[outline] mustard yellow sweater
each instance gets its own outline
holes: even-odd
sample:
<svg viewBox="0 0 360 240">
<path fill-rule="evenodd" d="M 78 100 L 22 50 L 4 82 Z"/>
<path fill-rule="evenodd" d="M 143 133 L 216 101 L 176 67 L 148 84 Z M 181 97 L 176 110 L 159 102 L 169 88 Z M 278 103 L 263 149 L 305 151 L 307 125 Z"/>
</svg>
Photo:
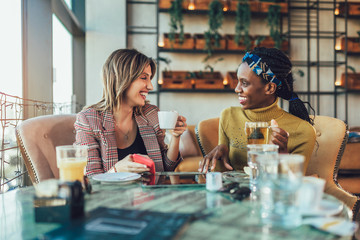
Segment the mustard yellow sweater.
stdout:
<svg viewBox="0 0 360 240">
<path fill-rule="evenodd" d="M 307 122 L 285 111 L 278 106 L 278 99 L 273 104 L 268 107 L 250 110 L 243 110 L 242 107 L 231 107 L 222 111 L 219 126 L 219 144 L 225 144 L 229 149 L 229 158 L 231 166 L 236 170 L 242 170 L 247 164 L 247 149 L 246 151 L 247 140 L 244 128 L 246 121 L 257 121 L 268 122 L 270 126 L 271 119 L 275 119 L 280 127 L 285 130 L 290 134 L 288 140 L 288 152 L 295 154 L 295 153 L 305 155 L 304 171 L 306 171 L 316 140 L 315 129 Z M 227 171 L 222 162 L 217 161 L 216 171 Z"/>
</svg>

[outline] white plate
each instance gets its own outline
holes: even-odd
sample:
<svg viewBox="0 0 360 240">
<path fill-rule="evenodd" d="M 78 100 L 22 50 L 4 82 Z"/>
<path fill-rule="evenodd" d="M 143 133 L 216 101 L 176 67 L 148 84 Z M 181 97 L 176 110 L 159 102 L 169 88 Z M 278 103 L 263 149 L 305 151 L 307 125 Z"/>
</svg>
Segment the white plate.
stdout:
<svg viewBox="0 0 360 240">
<path fill-rule="evenodd" d="M 323 199 L 320 203 L 320 205 L 318 208 L 314 209 L 306 210 L 302 210 L 302 215 L 305 216 L 331 216 L 340 213 L 343 209 L 343 205 L 339 202 L 336 201 Z"/>
<path fill-rule="evenodd" d="M 120 183 L 132 181 L 139 179 L 141 176 L 142 175 L 135 173 L 123 172 L 119 172 L 117 173 L 105 173 L 96 175 L 91 178 L 94 179 L 94 180 L 102 182 L 109 182 L 113 183 L 122 182 Z"/>
</svg>

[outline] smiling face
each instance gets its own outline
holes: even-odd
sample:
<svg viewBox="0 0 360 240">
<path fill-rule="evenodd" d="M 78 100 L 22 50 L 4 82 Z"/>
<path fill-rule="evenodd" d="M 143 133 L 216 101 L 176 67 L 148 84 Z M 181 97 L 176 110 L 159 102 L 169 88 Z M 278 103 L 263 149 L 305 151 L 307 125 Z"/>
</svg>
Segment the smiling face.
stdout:
<svg viewBox="0 0 360 240">
<path fill-rule="evenodd" d="M 276 98 L 274 93 L 274 89 L 273 83 L 264 84 L 261 78 L 254 73 L 250 68 L 246 62 L 244 62 L 239 66 L 237 74 L 238 83 L 234 91 L 238 94 L 239 102 L 242 105 L 243 109 L 253 109 L 266 107 L 270 105 L 274 102 Z"/>
<path fill-rule="evenodd" d="M 151 80 L 152 73 L 150 64 L 148 65 L 141 74 L 140 77 L 133 81 L 129 87 L 126 91 L 124 101 L 123 103 L 128 105 L 131 107 L 145 106 L 146 98 L 147 96 L 149 91 L 153 90 L 153 86 Z"/>
</svg>

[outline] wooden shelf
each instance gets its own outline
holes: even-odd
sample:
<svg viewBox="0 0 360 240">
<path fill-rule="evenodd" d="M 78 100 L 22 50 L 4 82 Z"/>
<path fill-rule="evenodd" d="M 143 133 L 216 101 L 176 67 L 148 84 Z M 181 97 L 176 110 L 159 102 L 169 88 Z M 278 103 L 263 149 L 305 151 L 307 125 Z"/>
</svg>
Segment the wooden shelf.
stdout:
<svg viewBox="0 0 360 240">
<path fill-rule="evenodd" d="M 360 19 L 360 15 L 349 15 L 345 16 L 345 14 L 341 14 L 337 15 L 334 16 L 341 18 L 354 19 Z"/>
<path fill-rule="evenodd" d="M 207 54 L 207 50 L 191 49 L 168 49 L 160 48 L 159 46 L 159 52 L 177 53 L 190 54 Z M 244 54 L 248 51 L 242 50 L 212 50 L 212 53 L 215 54 Z M 288 53 L 287 51 L 283 51 L 283 52 Z"/>
<path fill-rule="evenodd" d="M 292 61 L 293 66 L 304 67 L 318 67 L 316 66 L 323 67 L 333 67 L 343 65 L 346 63 L 344 61 L 340 61 L 336 62 L 332 61 L 318 61 L 320 62 L 314 61 L 309 61 L 311 62 L 303 61 Z"/>
<path fill-rule="evenodd" d="M 164 92 L 179 93 L 231 93 L 235 94 L 234 89 L 230 89 L 226 88 L 222 89 L 163 89 L 161 88 L 157 91 L 161 92 L 166 93 Z"/>
<path fill-rule="evenodd" d="M 169 92 L 167 93 L 228 93 L 235 94 L 235 90 L 226 88 L 222 89 L 163 89 L 161 88 L 157 91 L 152 91 L 148 93 L 151 94 L 156 94 L 160 92 L 163 93 Z M 347 92 L 344 88 L 336 86 L 336 89 L 344 90 L 344 91 L 294 91 L 299 95 L 334 95 L 335 92 L 338 94 L 353 93 L 360 93 L 360 90 L 352 90 L 348 89 Z"/>
<path fill-rule="evenodd" d="M 210 12 L 207 10 L 189 10 L 183 9 L 183 11 L 181 11 L 185 14 L 192 15 L 206 15 Z M 262 17 L 264 18 L 268 16 L 267 12 L 251 12 L 251 16 L 254 17 Z M 224 16 L 236 16 L 236 12 L 234 11 L 224 11 Z M 168 13 L 169 11 L 169 9 L 165 9 L 161 8 L 160 7 L 159 12 L 164 13 Z M 282 18 L 283 17 L 288 15 L 288 13 L 281 13 Z"/>
<path fill-rule="evenodd" d="M 193 49 L 171 49 L 159 48 L 159 52 L 179 53 L 182 53 L 187 54 L 192 53 L 207 54 L 207 50 Z M 247 52 L 244 50 L 212 50 L 212 53 L 217 54 L 243 54 Z"/>
<path fill-rule="evenodd" d="M 360 52 L 347 52 L 347 55 L 350 56 L 360 56 Z M 345 51 L 343 50 L 336 50 L 336 53 L 340 53 L 345 54 Z"/>
</svg>

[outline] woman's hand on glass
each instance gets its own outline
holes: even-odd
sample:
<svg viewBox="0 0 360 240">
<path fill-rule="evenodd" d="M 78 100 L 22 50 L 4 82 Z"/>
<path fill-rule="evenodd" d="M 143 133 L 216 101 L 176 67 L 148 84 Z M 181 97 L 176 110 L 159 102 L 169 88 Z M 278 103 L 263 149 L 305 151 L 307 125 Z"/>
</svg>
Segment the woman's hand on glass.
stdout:
<svg viewBox="0 0 360 240">
<path fill-rule="evenodd" d="M 217 161 L 222 161 L 225 167 L 229 170 L 233 170 L 233 169 L 229 163 L 228 152 L 228 148 L 226 145 L 222 144 L 217 146 L 205 156 L 204 157 L 199 163 L 199 167 L 198 171 L 200 172 L 207 173 L 210 166 L 210 171 L 214 171 L 216 164 Z"/>
<path fill-rule="evenodd" d="M 186 118 L 180 115 L 179 115 L 177 119 L 176 125 L 174 129 L 171 132 L 172 135 L 176 137 L 178 137 L 182 135 L 183 133 L 187 128 Z"/>
<path fill-rule="evenodd" d="M 271 131 L 270 144 L 274 144 L 279 146 L 279 153 L 288 153 L 287 146 L 289 134 L 288 132 L 278 126 L 277 122 L 273 119 L 272 121 L 271 119 Z"/>
<path fill-rule="evenodd" d="M 129 172 L 140 173 L 150 171 L 150 170 L 146 165 L 139 163 L 134 162 L 132 156 L 132 154 L 130 154 L 115 164 L 114 167 L 116 170 L 116 172 Z M 151 159 L 146 155 L 138 154 L 142 156 Z"/>
</svg>

